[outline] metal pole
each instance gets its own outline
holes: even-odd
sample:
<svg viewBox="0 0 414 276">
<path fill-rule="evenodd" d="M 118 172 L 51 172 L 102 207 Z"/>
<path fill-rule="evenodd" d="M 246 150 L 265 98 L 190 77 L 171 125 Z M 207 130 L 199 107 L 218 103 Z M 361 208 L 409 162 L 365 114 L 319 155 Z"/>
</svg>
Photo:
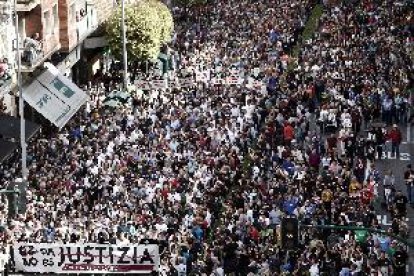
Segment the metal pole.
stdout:
<svg viewBox="0 0 414 276">
<path fill-rule="evenodd" d="M 19 34 L 19 23 L 17 9 L 17 0 L 14 0 L 15 29 L 16 37 L 16 43 L 17 65 L 17 88 L 19 96 L 19 105 L 20 127 L 20 139 L 22 155 L 21 157 L 22 173 L 22 180 L 26 182 L 28 173 L 27 166 L 27 159 L 26 136 L 25 129 L 24 106 L 24 101 L 22 93 L 23 93 L 22 88 L 22 84 L 21 61 L 20 47 Z"/>
<path fill-rule="evenodd" d="M 410 119 L 411 115 L 412 101 L 412 94 L 410 90 L 410 92 L 407 106 L 407 113 L 409 113 L 405 116 L 407 116 L 407 143 L 410 143 L 411 141 L 411 124 Z"/>
<path fill-rule="evenodd" d="M 124 72 L 124 76 L 123 83 L 124 89 L 126 92 L 128 85 L 128 73 L 127 58 L 126 39 L 126 34 L 125 15 L 125 0 L 122 0 L 122 8 L 121 6 L 122 12 L 122 20 L 121 24 L 122 30 L 122 34 L 123 54 L 123 60 Z"/>
</svg>

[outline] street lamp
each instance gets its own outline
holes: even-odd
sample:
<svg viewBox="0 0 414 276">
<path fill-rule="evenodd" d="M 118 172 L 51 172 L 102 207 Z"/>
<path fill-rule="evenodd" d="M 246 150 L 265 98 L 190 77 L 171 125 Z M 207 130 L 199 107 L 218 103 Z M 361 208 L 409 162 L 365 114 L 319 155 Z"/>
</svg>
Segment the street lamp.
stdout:
<svg viewBox="0 0 414 276">
<path fill-rule="evenodd" d="M 25 130 L 24 107 L 24 101 L 22 93 L 23 93 L 22 87 L 21 58 L 20 49 L 19 24 L 17 8 L 17 0 L 14 0 L 14 12 L 16 43 L 17 67 L 17 88 L 19 96 L 19 104 L 20 126 L 20 133 L 21 155 L 22 177 L 23 181 L 26 181 L 28 173 L 27 166 L 27 154 L 26 139 Z"/>
<path fill-rule="evenodd" d="M 126 91 L 128 86 L 128 74 L 127 70 L 128 70 L 127 62 L 127 58 L 126 39 L 126 34 L 125 15 L 125 0 L 122 0 L 121 6 L 122 12 L 122 20 L 121 24 L 122 30 L 123 58 L 123 65 L 124 67 L 123 78 L 124 76 L 123 81 L 124 90 Z"/>
</svg>

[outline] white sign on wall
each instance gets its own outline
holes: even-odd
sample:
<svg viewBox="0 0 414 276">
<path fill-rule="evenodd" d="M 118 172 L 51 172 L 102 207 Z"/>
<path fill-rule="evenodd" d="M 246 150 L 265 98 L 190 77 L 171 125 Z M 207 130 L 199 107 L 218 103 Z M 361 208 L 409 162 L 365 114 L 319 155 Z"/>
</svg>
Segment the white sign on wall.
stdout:
<svg viewBox="0 0 414 276">
<path fill-rule="evenodd" d="M 86 93 L 61 74 L 57 68 L 50 64 L 46 64 L 47 70 L 43 73 L 27 87 L 23 90 L 23 97 L 26 102 L 59 128 L 62 128 L 87 100 L 88 96 Z"/>
<path fill-rule="evenodd" d="M 13 246 L 15 267 L 16 271 L 28 273 L 87 273 L 91 274 L 96 273 L 114 274 L 118 273 L 129 274 L 147 274 L 159 270 L 160 261 L 158 245 L 154 244 L 126 245 L 88 244 L 76 245 L 78 244 L 47 244 L 45 243 L 33 244 L 20 243 Z"/>
</svg>

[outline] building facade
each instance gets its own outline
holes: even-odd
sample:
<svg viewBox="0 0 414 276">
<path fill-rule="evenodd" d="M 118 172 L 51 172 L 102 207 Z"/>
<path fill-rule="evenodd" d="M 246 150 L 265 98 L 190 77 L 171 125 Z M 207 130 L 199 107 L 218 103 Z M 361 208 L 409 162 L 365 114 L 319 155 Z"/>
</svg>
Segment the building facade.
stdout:
<svg viewBox="0 0 414 276">
<path fill-rule="evenodd" d="M 62 47 L 60 51 L 60 56 L 61 60 L 55 64 L 63 74 L 72 78 L 77 84 L 81 85 L 86 83 L 88 78 L 93 74 L 93 69 L 96 62 L 96 56 L 99 56 L 104 44 L 100 43 L 96 44 L 95 41 L 101 41 L 99 31 L 97 32 L 98 27 L 102 25 L 110 16 L 117 4 L 112 0 L 59 0 L 61 14 L 60 18 L 61 22 L 61 43 Z M 88 39 L 91 34 L 94 34 L 94 38 Z"/>
<path fill-rule="evenodd" d="M 13 41 L 15 41 L 15 33 L 13 21 L 12 10 L 12 1 L 1 0 L 0 3 L 0 68 L 0 96 L 8 92 L 9 89 L 14 77 L 15 57 L 15 52 L 13 49 Z"/>
<path fill-rule="evenodd" d="M 14 51 L 15 35 L 13 12 L 13 2 L 10 0 L 1 0 L 0 3 L 0 70 L 0 112 L 8 114 L 12 114 L 14 106 L 14 96 L 9 93 L 16 78 L 15 70 L 16 62 L 16 51 Z"/>
<path fill-rule="evenodd" d="M 50 58 L 52 54 L 59 50 L 61 48 L 60 41 L 58 0 L 18 0 L 17 10 L 19 17 L 18 27 L 20 40 L 20 47 L 22 54 L 22 72 L 32 72 Z"/>
<path fill-rule="evenodd" d="M 0 0 L 0 108 L 5 104 L 9 110 L 15 109 L 16 85 L 16 71 L 17 49 L 20 50 L 21 62 L 21 68 L 23 79 L 23 86 L 30 84 L 33 73 L 41 69 L 45 61 L 52 62 L 65 75 L 72 76 L 72 69 L 82 58 L 86 38 L 94 32 L 100 24 L 107 20 L 117 4 L 114 0 L 17 0 L 18 27 L 19 45 L 17 45 L 14 17 L 15 12 L 13 2 L 15 0 Z M 7 74 L 3 73 L 7 68 Z"/>
</svg>

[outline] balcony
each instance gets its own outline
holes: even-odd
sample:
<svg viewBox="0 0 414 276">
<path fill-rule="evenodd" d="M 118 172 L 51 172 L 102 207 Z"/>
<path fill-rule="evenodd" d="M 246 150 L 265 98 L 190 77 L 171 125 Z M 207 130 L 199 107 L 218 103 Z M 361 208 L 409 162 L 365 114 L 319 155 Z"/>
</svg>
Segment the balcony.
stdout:
<svg viewBox="0 0 414 276">
<path fill-rule="evenodd" d="M 12 65 L 8 60 L 7 58 L 0 58 L 0 96 L 6 93 L 10 90 L 12 84 L 13 78 L 12 73 L 13 75 Z"/>
<path fill-rule="evenodd" d="M 6 93 L 8 93 L 11 88 L 12 84 L 12 78 L 10 74 L 3 75 L 5 76 L 0 77 L 0 96 Z"/>
<path fill-rule="evenodd" d="M 21 51 L 21 71 L 25 73 L 33 72 L 38 67 L 51 57 L 52 54 L 59 50 L 61 45 L 58 41 L 51 39 L 46 40 L 37 41 L 37 44 L 30 44 L 26 43 Z"/>
<path fill-rule="evenodd" d="M 16 8 L 18 12 L 28 12 L 35 8 L 36 6 L 40 4 L 41 0 L 17 0 L 17 4 Z"/>
</svg>

